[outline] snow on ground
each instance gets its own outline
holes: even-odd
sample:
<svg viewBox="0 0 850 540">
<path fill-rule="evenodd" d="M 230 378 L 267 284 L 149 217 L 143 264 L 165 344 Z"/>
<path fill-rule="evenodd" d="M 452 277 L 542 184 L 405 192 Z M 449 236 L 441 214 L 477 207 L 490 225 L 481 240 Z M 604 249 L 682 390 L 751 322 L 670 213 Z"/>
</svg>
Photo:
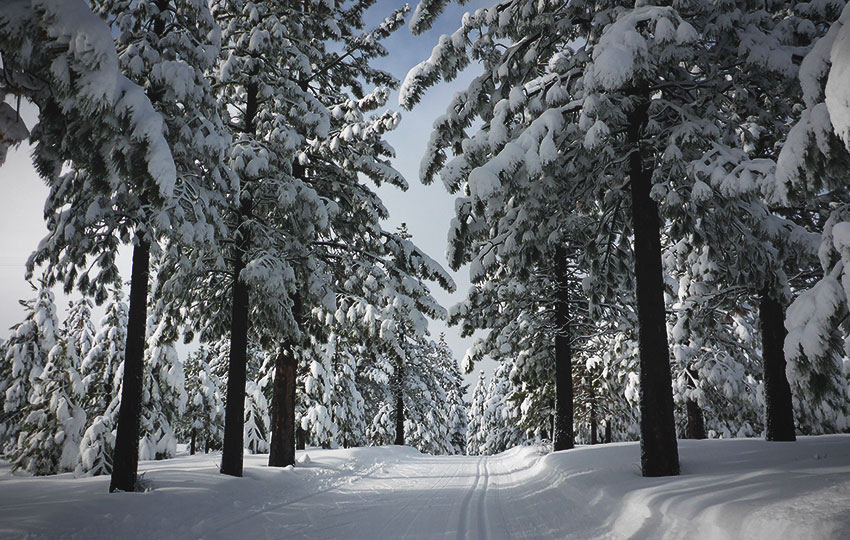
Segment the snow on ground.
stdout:
<svg viewBox="0 0 850 540">
<path fill-rule="evenodd" d="M 433 457 L 403 446 L 299 452 L 296 468 L 276 469 L 265 466 L 267 456 L 246 456 L 244 479 L 219 475 L 217 454 L 178 457 L 167 461 L 141 463 L 148 492 L 107 494 L 108 477 L 75 479 L 69 474 L 35 479 L 11 473 L 7 463 L 0 464 L 0 538 L 229 538 L 344 539 L 435 538 L 501 539 L 505 538 L 646 539 L 791 539 L 849 538 L 850 534 L 850 435 L 805 437 L 794 443 L 769 443 L 756 439 L 679 441 L 683 475 L 673 478 L 641 478 L 639 471 L 639 449 L 636 443 L 602 445 L 543 455 L 534 447 L 517 448 L 496 456 Z"/>
</svg>

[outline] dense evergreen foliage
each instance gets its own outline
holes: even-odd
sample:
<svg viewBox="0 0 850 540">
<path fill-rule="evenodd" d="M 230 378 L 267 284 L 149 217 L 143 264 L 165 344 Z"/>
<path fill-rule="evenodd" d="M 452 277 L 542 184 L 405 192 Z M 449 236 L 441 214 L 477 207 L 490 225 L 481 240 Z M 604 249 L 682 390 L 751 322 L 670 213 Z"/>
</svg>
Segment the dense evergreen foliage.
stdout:
<svg viewBox="0 0 850 540">
<path fill-rule="evenodd" d="M 194 452 L 222 451 L 222 473 L 241 477 L 243 452 L 268 453 L 270 466 L 295 465 L 295 446 L 339 447 L 406 444 L 434 454 L 493 454 L 519 444 L 551 440 L 554 451 L 605 441 L 640 439 L 644 476 L 678 475 L 677 437 L 751 437 L 790 442 L 798 435 L 850 431 L 850 93 L 843 81 L 850 63 L 850 11 L 841 0 L 754 3 L 746 0 L 626 1 L 505 0 L 468 14 L 403 81 L 376 65 L 410 13 L 408 5 L 386 13 L 373 28 L 365 23 L 375 0 L 268 2 L 238 0 L 9 0 L 0 15 L 0 165 L 11 147 L 29 139 L 34 165 L 50 190 L 43 212 L 48 232 L 27 262 L 27 278 L 41 277 L 35 298 L 21 302 L 27 314 L 0 346 L 0 450 L 15 468 L 36 474 L 112 475 L 111 490 L 134 490 L 138 459 L 170 459 L 182 442 Z M 408 188 L 386 137 L 402 118 L 386 104 L 396 88 L 402 108 L 413 108 L 430 88 L 474 65 L 481 69 L 437 117 L 420 169 L 422 183 L 439 179 L 456 200 L 448 240 L 449 266 L 469 269 L 473 287 L 448 311 L 433 298 L 431 286 L 455 289 L 451 275 L 417 246 L 405 225 L 390 231 L 378 187 Z M 429 320 L 444 319 L 476 339 L 460 364 L 444 339 L 429 334 Z M 422 0 L 408 22 L 414 34 L 429 29 L 448 1 Z M 461 368 L 469 374 L 485 358 L 498 363 L 490 378 L 482 372 L 467 404 Z M 121 245 L 133 248 L 128 303 L 117 263 Z M 51 286 L 76 295 L 60 325 Z M 36 105 L 38 122 L 29 129 L 17 113 L 20 99 Z M 91 311 L 106 302 L 104 317 L 95 325 Z"/>
</svg>

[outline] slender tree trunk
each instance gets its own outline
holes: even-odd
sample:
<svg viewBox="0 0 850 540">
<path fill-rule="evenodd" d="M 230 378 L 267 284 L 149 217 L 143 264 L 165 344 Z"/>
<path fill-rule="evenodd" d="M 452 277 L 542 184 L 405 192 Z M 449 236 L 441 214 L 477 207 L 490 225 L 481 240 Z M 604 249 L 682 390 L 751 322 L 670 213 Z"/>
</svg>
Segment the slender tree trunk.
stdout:
<svg viewBox="0 0 850 540">
<path fill-rule="evenodd" d="M 701 409 L 697 402 L 692 400 L 687 400 L 686 404 L 687 414 L 687 439 L 706 439 L 706 434 L 703 414 Z"/>
<path fill-rule="evenodd" d="M 234 253 L 234 267 L 232 291 L 232 306 L 230 352 L 228 371 L 227 393 L 221 473 L 241 478 L 243 466 L 245 389 L 247 374 L 247 350 L 249 318 L 249 297 L 247 285 L 241 277 L 241 273 L 246 264 L 245 258 L 250 244 L 250 234 L 245 225 L 252 212 L 251 194 L 244 190 L 240 195 L 240 205 Z M 246 89 L 246 106 L 244 116 L 244 129 L 246 133 L 253 134 L 255 130 L 254 122 L 258 108 L 258 88 L 256 84 L 247 84 Z"/>
<path fill-rule="evenodd" d="M 304 450 L 306 447 L 306 435 L 307 435 L 305 430 L 298 425 L 296 428 L 296 450 Z"/>
<path fill-rule="evenodd" d="M 553 450 L 558 451 L 574 448 L 573 405 L 574 397 L 572 375 L 572 353 L 570 341 L 569 314 L 569 295 L 567 275 L 567 256 L 566 249 L 562 246 L 558 246 L 555 251 L 555 258 L 554 265 L 556 284 L 555 317 L 556 328 L 555 343 L 555 426 L 553 436 Z"/>
<path fill-rule="evenodd" d="M 134 247 L 130 291 L 130 300 L 121 398 L 118 417 L 116 442 L 113 457 L 113 467 L 109 491 L 134 491 L 136 486 L 143 372 L 146 329 L 150 250 L 150 244 L 144 234 L 140 234 Z"/>
<path fill-rule="evenodd" d="M 598 444 L 598 422 L 595 407 L 591 401 L 590 416 L 590 423 L 591 441 L 591 445 Z"/>
<path fill-rule="evenodd" d="M 611 421 L 610 419 L 606 419 L 605 425 L 604 442 L 605 443 L 607 444 L 612 442 L 612 430 Z"/>
<path fill-rule="evenodd" d="M 702 410 L 697 402 L 689 399 L 686 403 L 687 419 L 686 438 L 700 440 L 706 438 L 706 434 L 703 414 Z M 687 384 L 689 388 L 696 388 L 695 380 L 698 374 L 688 368 L 688 375 Z"/>
<path fill-rule="evenodd" d="M 397 378 L 395 388 L 396 395 L 395 396 L 395 445 L 405 445 L 404 430 L 404 416 L 403 383 L 403 369 L 401 361 L 399 361 L 396 374 Z"/>
<path fill-rule="evenodd" d="M 785 372 L 786 362 L 784 351 L 784 342 L 787 332 L 784 325 L 784 306 L 776 299 L 766 287 L 761 293 L 759 308 L 760 326 L 762 341 L 765 387 L 765 438 L 769 441 L 796 441 L 792 400 L 792 396 Z"/>
<path fill-rule="evenodd" d="M 224 437 L 222 452 L 221 473 L 241 478 L 243 465 L 245 388 L 247 375 L 247 355 L 249 304 L 249 298 L 247 286 L 241 277 L 241 272 L 245 267 L 245 256 L 250 239 L 247 230 L 237 231 L 238 238 L 235 251 L 234 278 L 232 289 L 232 309 L 230 350 L 227 385 Z M 246 198 L 242 203 L 240 220 L 245 220 L 250 213 L 250 201 Z"/>
<path fill-rule="evenodd" d="M 190 448 L 190 455 L 195 455 L 196 451 L 196 430 L 194 427 L 191 431 Z"/>
<path fill-rule="evenodd" d="M 277 357 L 273 386 L 271 440 L 269 458 L 269 466 L 277 466 L 281 467 L 295 464 L 296 435 L 295 418 L 295 409 L 297 362 L 297 339 L 289 338 Z M 301 307 L 300 300 L 298 296 L 294 297 L 293 316 L 300 329 L 301 319 Z"/>
<path fill-rule="evenodd" d="M 643 475 L 648 477 L 676 475 L 680 472 L 673 408 L 672 385 L 666 329 L 661 253 L 659 214 L 657 204 L 650 196 L 652 172 L 644 166 L 640 144 L 642 133 L 648 121 L 649 97 L 645 88 L 634 92 L 638 102 L 629 114 L 628 139 L 632 147 L 629 157 L 629 168 L 632 202 L 637 310 L 639 327 L 641 440 L 641 463 Z"/>
</svg>

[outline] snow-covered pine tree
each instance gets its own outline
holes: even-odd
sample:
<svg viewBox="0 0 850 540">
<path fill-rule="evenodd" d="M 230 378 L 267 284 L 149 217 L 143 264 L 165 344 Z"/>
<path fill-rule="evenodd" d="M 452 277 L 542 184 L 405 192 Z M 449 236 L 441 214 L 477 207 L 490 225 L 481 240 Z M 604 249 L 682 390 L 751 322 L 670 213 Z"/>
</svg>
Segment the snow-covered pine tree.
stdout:
<svg viewBox="0 0 850 540">
<path fill-rule="evenodd" d="M 481 449 L 483 442 L 483 438 L 486 433 L 487 426 L 484 422 L 484 405 L 486 397 L 486 379 L 483 369 L 479 373 L 479 377 L 473 392 L 472 399 L 467 414 L 467 428 L 465 453 L 469 455 L 477 455 L 481 453 Z"/>
<path fill-rule="evenodd" d="M 78 370 L 80 361 L 72 342 L 62 335 L 48 354 L 47 361 L 39 375 L 31 380 L 32 387 L 29 392 L 27 403 L 22 409 L 22 420 L 15 449 L 11 452 L 10 460 L 14 469 L 23 469 L 34 475 L 46 475 L 75 470 L 79 456 L 80 443 L 86 424 L 86 413 L 79 404 L 85 392 Z"/>
<path fill-rule="evenodd" d="M 13 333 L 4 344 L 3 372 L 5 392 L 0 397 L 3 403 L 1 429 L 3 436 L 0 449 L 4 455 L 8 455 L 15 450 L 18 443 L 18 432 L 25 419 L 30 395 L 35 382 L 41 375 L 50 353 L 60 340 L 60 330 L 52 291 L 42 283 L 34 299 L 20 302 L 27 313 L 24 321 L 12 327 Z"/>
<path fill-rule="evenodd" d="M 75 471 L 76 476 L 111 474 L 115 440 L 114 430 L 116 426 L 123 369 L 123 363 L 127 332 L 128 306 L 123 302 L 121 288 L 115 287 L 112 293 L 112 298 L 100 323 L 100 328 L 95 335 L 93 345 L 82 362 L 80 372 L 86 393 L 81 403 L 86 412 L 89 422 L 80 445 L 80 460 Z"/>
<path fill-rule="evenodd" d="M 847 188 L 848 153 L 846 88 L 842 76 L 846 69 L 847 25 L 850 13 L 846 7 L 837 15 L 842 3 L 815 3 L 798 6 L 798 11 L 810 21 L 833 21 L 826 34 L 815 42 L 800 65 L 799 78 L 802 89 L 802 111 L 788 134 L 777 160 L 776 181 L 777 200 L 787 205 L 826 196 L 832 204 L 820 230 L 820 239 L 817 251 L 822 276 L 803 290 L 788 308 L 785 323 L 788 333 L 783 344 L 788 362 L 786 370 L 794 398 L 794 406 L 798 429 L 804 433 L 847 431 L 850 427 L 850 390 L 847 383 L 850 366 L 847 359 L 850 328 L 847 323 L 848 301 L 846 278 L 848 257 L 850 209 Z"/>
<path fill-rule="evenodd" d="M 741 435 L 752 436 L 758 433 L 763 399 L 761 352 L 756 329 L 757 311 L 749 302 L 745 286 L 727 286 L 726 275 L 714 261 L 709 246 L 694 250 L 694 244 L 682 241 L 668 250 L 666 259 L 677 288 L 677 300 L 672 306 L 674 315 L 670 332 L 675 370 L 674 395 L 677 405 L 684 408 L 682 417 L 686 422 L 680 432 L 687 438 L 704 438 L 713 433 L 725 437 Z M 684 257 L 684 261 L 672 262 L 675 257 Z"/>
<path fill-rule="evenodd" d="M 502 362 L 498 366 L 487 386 L 481 409 L 480 425 L 483 429 L 477 434 L 476 438 L 480 444 L 472 453 L 489 455 L 498 453 L 515 446 L 522 444 L 527 438 L 525 430 L 518 426 L 519 411 L 512 403 L 512 386 L 509 380 L 510 363 Z"/>
<path fill-rule="evenodd" d="M 154 314 L 149 320 L 147 326 L 150 330 L 147 342 L 142 391 L 139 449 L 139 460 L 163 459 L 173 457 L 176 452 L 176 424 L 185 412 L 189 398 L 185 390 L 185 374 L 183 364 L 179 358 L 175 347 L 176 337 L 173 326 L 165 319 L 160 319 Z"/>
<path fill-rule="evenodd" d="M 96 9 L 107 23 L 77 2 L 63 1 L 46 3 L 19 2 L 2 16 L 3 64 L 50 75 L 49 83 L 26 94 L 40 107 L 40 122 L 32 137 L 36 144 L 35 163 L 52 188 L 46 207 L 48 230 L 63 230 L 63 234 L 49 234 L 28 263 L 29 271 L 44 263 L 47 282 L 63 281 L 66 289 L 75 287 L 101 301 L 107 297 L 106 287 L 118 280 L 115 257 L 119 243 L 132 241 L 135 246 L 126 355 L 123 408 L 129 408 L 118 423 L 129 427 L 136 423 L 141 380 L 148 268 L 150 245 L 164 232 L 195 241 L 207 240 L 210 230 L 203 225 L 210 200 L 208 184 L 220 181 L 219 164 L 226 141 L 216 120 L 218 110 L 207 89 L 204 71 L 217 57 L 215 28 L 205 2 L 95 2 Z M 135 482 L 137 429 L 119 429 L 114 489 L 132 490 Z M 110 26 L 115 24 L 119 55 Z M 48 41 L 31 42 L 33 34 Z M 169 129 L 164 131 L 162 111 Z M 90 266 L 88 256 L 98 263 Z"/>
<path fill-rule="evenodd" d="M 63 323 L 62 334 L 68 341 L 69 346 L 73 347 L 77 358 L 81 360 L 86 358 L 94 344 L 94 340 L 96 331 L 91 319 L 91 310 L 93 306 L 91 299 L 84 296 L 75 301 L 69 302 L 69 308 L 67 318 Z"/>
<path fill-rule="evenodd" d="M 380 41 L 401 25 L 406 8 L 395 11 L 374 29 L 364 31 L 362 16 L 368 2 L 319 3 L 301 6 L 220 2 L 214 7 L 223 24 L 228 56 L 222 63 L 221 101 L 242 112 L 231 121 L 235 141 L 231 157 L 234 171 L 240 176 L 241 194 L 233 200 L 235 229 L 239 238 L 232 258 L 234 297 L 234 369 L 239 370 L 249 321 L 281 346 L 280 361 L 294 362 L 297 347 L 307 347 L 303 327 L 316 309 L 332 316 L 337 309 L 332 283 L 344 284 L 354 264 L 337 262 L 344 257 L 361 259 L 367 268 L 373 255 L 379 259 L 396 245 L 380 228 L 377 221 L 386 213 L 377 196 L 360 179 L 360 172 L 377 183 L 388 182 L 404 187 L 404 179 L 385 160 L 394 152 L 381 137 L 398 123 L 395 113 L 368 114 L 385 104 L 393 77 L 369 66 L 371 59 L 387 53 Z M 280 454 L 273 435 L 270 463 L 283 466 L 294 460 L 293 435 L 283 428 Z M 225 444 L 225 473 L 239 475 L 237 430 L 234 426 L 231 444 Z M 287 403 L 294 403 L 293 395 L 273 399 L 273 409 L 285 410 L 288 417 L 295 418 Z M 279 392 L 294 392 L 295 386 L 280 380 Z M 234 411 L 227 416 L 235 423 L 243 416 Z M 236 393 L 240 386 L 237 373 L 231 386 Z M 352 293 L 341 290 L 338 295 L 343 298 Z M 274 420 L 273 426 L 291 424 Z M 227 402 L 238 406 L 238 397 Z"/>
<path fill-rule="evenodd" d="M 90 418 L 105 414 L 110 405 L 119 395 L 122 365 L 126 343 L 128 310 L 120 288 L 115 287 L 112 292 L 112 298 L 101 321 L 88 354 L 83 358 L 80 370 L 86 390 L 86 394 L 83 405 Z"/>
<path fill-rule="evenodd" d="M 168 0 L 98 0 L 96 10 L 118 30 L 116 42 L 123 70 L 131 80 L 142 86 L 154 107 L 163 116 L 175 174 L 174 180 L 165 190 L 152 190 L 143 182 L 130 192 L 129 208 L 134 210 L 134 219 L 123 227 L 132 228 L 134 248 L 126 355 L 114 466 L 110 490 L 130 490 L 134 489 L 139 445 L 138 420 L 142 386 L 148 282 L 151 249 L 158 255 L 157 239 L 166 238 L 172 251 L 175 245 L 214 244 L 221 227 L 216 205 L 230 188 L 228 176 L 223 172 L 223 160 L 229 141 L 220 118 L 220 108 L 213 96 L 206 76 L 218 57 L 220 33 L 205 1 L 175 2 Z M 128 172 L 132 180 L 137 181 L 131 168 Z M 123 235 L 129 239 L 129 229 Z"/>
<path fill-rule="evenodd" d="M 448 435 L 449 453 L 456 454 L 464 454 L 465 450 L 467 427 L 467 404 L 464 397 L 468 387 L 463 381 L 459 365 L 445 338 L 445 334 L 441 333 L 435 348 L 434 368 L 436 372 L 442 375 L 442 384 L 446 393 L 445 410 L 448 428 Z"/>
<path fill-rule="evenodd" d="M 204 343 L 198 350 L 189 355 L 185 364 L 185 388 L 188 400 L 185 414 L 179 420 L 179 434 L 181 440 L 188 441 L 190 454 L 194 454 L 202 446 L 205 452 L 211 449 L 220 449 L 223 438 L 224 415 L 223 384 L 212 368 L 212 361 L 215 355 L 215 349 Z"/>
</svg>

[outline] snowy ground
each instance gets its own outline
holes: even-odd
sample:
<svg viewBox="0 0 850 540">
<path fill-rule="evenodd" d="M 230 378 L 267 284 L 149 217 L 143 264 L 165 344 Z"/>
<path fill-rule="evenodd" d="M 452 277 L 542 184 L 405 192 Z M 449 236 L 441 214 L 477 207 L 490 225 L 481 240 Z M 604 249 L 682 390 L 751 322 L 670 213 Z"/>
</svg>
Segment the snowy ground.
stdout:
<svg viewBox="0 0 850 540">
<path fill-rule="evenodd" d="M 217 455 L 186 456 L 167 461 L 141 463 L 149 492 L 107 495 L 108 478 L 73 479 L 70 474 L 36 479 L 11 474 L 7 463 L 0 464 L 0 538 L 241 538 L 343 538 L 347 540 L 397 538 L 520 538 L 644 538 L 649 539 L 684 538 L 809 539 L 850 537 L 850 435 L 803 438 L 796 443 L 767 443 L 759 440 L 679 441 L 683 475 L 675 478 L 643 479 L 639 474 L 637 444 L 629 443 L 595 446 L 541 456 L 534 447 L 518 448 L 493 457 L 432 457 L 403 446 L 341 450 L 309 450 L 298 454 L 299 465 L 293 469 L 271 469 L 265 466 L 266 456 L 247 456 L 243 480 L 222 476 L 217 471 Z"/>
</svg>

